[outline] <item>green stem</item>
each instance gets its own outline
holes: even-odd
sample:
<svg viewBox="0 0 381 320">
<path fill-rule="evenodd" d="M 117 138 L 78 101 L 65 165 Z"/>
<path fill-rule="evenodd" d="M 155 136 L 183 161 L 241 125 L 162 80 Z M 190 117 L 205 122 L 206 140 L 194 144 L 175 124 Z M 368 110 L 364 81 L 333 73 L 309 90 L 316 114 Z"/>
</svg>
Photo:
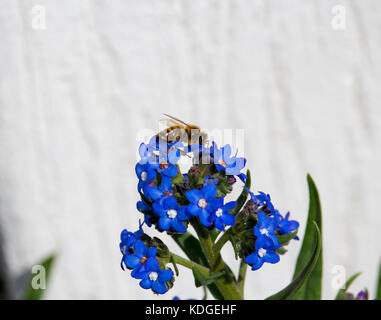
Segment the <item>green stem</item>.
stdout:
<svg viewBox="0 0 381 320">
<path fill-rule="evenodd" d="M 208 231 L 203 227 L 197 219 L 192 219 L 191 223 L 195 230 L 198 236 L 200 243 L 202 249 L 208 261 L 212 273 L 222 272 L 225 271 L 225 276 L 217 279 L 215 283 L 218 288 L 223 296 L 225 300 L 242 300 L 243 298 L 236 284 L 228 271 L 228 268 L 223 260 L 219 251 L 215 251 L 213 242 Z"/>
<path fill-rule="evenodd" d="M 186 259 L 173 253 L 171 253 L 171 255 L 174 260 L 176 264 L 179 264 L 188 268 L 191 269 L 195 267 L 202 273 L 206 275 L 210 274 L 210 269 L 203 266 L 197 263 Z"/>
<path fill-rule="evenodd" d="M 242 259 L 240 264 L 238 277 L 237 284 L 238 288 L 241 293 L 242 296 L 244 296 L 244 287 L 246 274 L 247 268 L 248 265 L 245 263 L 244 259 Z"/>
<path fill-rule="evenodd" d="M 213 251 L 219 253 L 222 248 L 226 242 L 230 240 L 230 232 L 228 232 L 232 229 L 229 229 L 229 230 L 223 233 L 223 234 L 214 245 L 213 247 Z"/>
</svg>

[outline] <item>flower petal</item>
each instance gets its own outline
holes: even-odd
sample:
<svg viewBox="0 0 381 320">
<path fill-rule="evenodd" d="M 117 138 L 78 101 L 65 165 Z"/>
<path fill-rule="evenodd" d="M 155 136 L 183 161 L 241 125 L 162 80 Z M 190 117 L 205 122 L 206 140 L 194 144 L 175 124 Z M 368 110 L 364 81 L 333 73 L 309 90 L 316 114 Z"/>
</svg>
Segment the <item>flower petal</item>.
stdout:
<svg viewBox="0 0 381 320">
<path fill-rule="evenodd" d="M 150 257 L 155 257 L 157 253 L 157 249 L 154 247 L 149 247 L 147 251 L 147 256 Z"/>
<path fill-rule="evenodd" d="M 144 279 L 139 282 L 141 283 L 139 283 L 142 288 L 145 289 L 150 289 L 152 287 L 152 283 L 148 277 L 144 278 Z"/>
<path fill-rule="evenodd" d="M 160 186 L 160 190 L 164 193 L 166 192 L 170 192 L 172 188 L 172 179 L 168 177 L 164 176 L 163 175 L 162 180 Z"/>
<path fill-rule="evenodd" d="M 148 271 L 146 266 L 143 264 L 139 263 L 131 273 L 131 276 L 134 278 L 138 279 L 142 279 L 146 276 Z"/>
<path fill-rule="evenodd" d="M 209 220 L 210 214 L 206 209 L 202 209 L 199 216 L 200 222 L 205 226 L 209 226 L 211 225 L 211 221 Z"/>
<path fill-rule="evenodd" d="M 172 219 L 172 225 L 173 229 L 176 229 L 174 230 L 180 233 L 182 233 L 186 232 L 187 229 L 186 228 L 183 224 L 182 222 L 181 222 L 177 219 Z"/>
<path fill-rule="evenodd" d="M 141 176 L 142 172 L 146 171 L 145 170 L 145 165 L 143 165 L 139 163 L 137 163 L 135 167 L 135 171 L 138 178 L 141 179 Z"/>
<path fill-rule="evenodd" d="M 168 230 L 171 226 L 171 219 L 166 215 L 162 217 L 161 217 L 159 221 L 159 228 L 162 230 Z"/>
<path fill-rule="evenodd" d="M 166 211 L 164 210 L 163 206 L 156 202 L 154 203 L 153 203 L 152 207 L 154 211 L 155 214 L 159 216 L 164 216 L 166 215 Z"/>
<path fill-rule="evenodd" d="M 255 264 L 257 262 L 258 258 L 258 256 L 256 252 L 255 252 L 251 254 L 245 258 L 245 262 L 250 265 Z"/>
<path fill-rule="evenodd" d="M 263 261 L 266 262 L 274 264 L 275 263 L 279 262 L 280 258 L 279 255 L 274 252 L 267 252 L 266 255 L 263 256 Z"/>
<path fill-rule="evenodd" d="M 218 219 L 214 221 L 214 224 L 216 228 L 222 231 L 224 231 L 225 228 L 223 223 L 222 223 L 221 219 Z"/>
<path fill-rule="evenodd" d="M 171 196 L 167 198 L 163 201 L 163 206 L 166 210 L 171 209 L 176 209 L 178 208 L 178 204 L 175 198 Z"/>
<path fill-rule="evenodd" d="M 168 177 L 175 177 L 177 175 L 178 171 L 177 167 L 174 164 L 170 163 L 167 169 L 166 169 L 161 173 L 164 175 Z"/>
<path fill-rule="evenodd" d="M 198 200 L 202 198 L 203 197 L 203 193 L 202 195 L 201 191 L 194 189 L 195 190 L 187 191 L 186 190 L 185 195 L 190 202 L 196 204 L 197 204 Z"/>
<path fill-rule="evenodd" d="M 214 213 L 219 207 L 219 205 L 220 201 L 218 199 L 214 198 L 209 198 L 211 199 L 208 199 L 206 208 L 205 209 L 212 213 Z"/>
<path fill-rule="evenodd" d="M 164 283 L 172 279 L 173 275 L 173 273 L 172 271 L 168 269 L 169 270 L 160 270 L 159 273 L 159 282 Z"/>
<path fill-rule="evenodd" d="M 229 159 L 229 158 L 231 154 L 231 146 L 228 144 L 224 146 L 221 151 L 222 151 L 223 159 L 226 161 L 225 159 Z"/>
<path fill-rule="evenodd" d="M 205 198 L 208 199 L 213 197 L 217 195 L 217 189 L 215 185 L 210 184 L 210 185 L 205 186 L 202 190 L 202 192 Z"/>
<path fill-rule="evenodd" d="M 153 291 L 154 291 L 159 294 L 164 294 L 167 290 L 166 286 L 162 283 L 158 282 L 160 281 L 155 281 L 152 283 L 152 287 Z"/>
<path fill-rule="evenodd" d="M 252 270 L 257 270 L 262 267 L 262 266 L 264 262 L 262 259 L 258 258 L 258 259 L 252 266 Z"/>
<path fill-rule="evenodd" d="M 146 251 L 146 247 L 142 241 L 141 240 L 137 240 L 134 245 L 134 249 L 135 253 L 138 257 L 142 257 L 144 256 Z"/>
<path fill-rule="evenodd" d="M 147 268 L 152 271 L 156 271 L 156 272 L 160 270 L 159 264 L 156 258 L 152 257 L 148 258 L 148 259 L 145 264 L 146 264 Z"/>
<path fill-rule="evenodd" d="M 183 221 L 188 219 L 191 217 L 188 214 L 187 210 L 187 206 L 180 206 L 177 211 L 177 216 L 179 220 Z"/>
<path fill-rule="evenodd" d="M 133 254 L 131 254 L 125 258 L 125 263 L 127 267 L 132 269 L 136 267 L 139 263 L 141 259 L 141 258 Z"/>
<path fill-rule="evenodd" d="M 202 209 L 197 205 L 192 203 L 188 205 L 187 208 L 188 213 L 193 216 L 198 216 L 200 213 Z"/>
<path fill-rule="evenodd" d="M 150 186 L 147 184 L 145 184 L 144 189 L 144 194 L 146 195 L 155 201 L 159 200 L 163 194 L 163 193 L 158 187 L 154 186 Z"/>
<path fill-rule="evenodd" d="M 225 225 L 229 225 L 231 226 L 235 224 L 235 217 L 232 215 L 228 213 L 223 213 L 222 217 L 221 215 L 222 221 Z"/>
<path fill-rule="evenodd" d="M 223 206 L 222 210 L 223 208 L 223 211 L 229 212 L 231 210 L 236 207 L 236 201 L 232 201 L 227 203 Z"/>
</svg>

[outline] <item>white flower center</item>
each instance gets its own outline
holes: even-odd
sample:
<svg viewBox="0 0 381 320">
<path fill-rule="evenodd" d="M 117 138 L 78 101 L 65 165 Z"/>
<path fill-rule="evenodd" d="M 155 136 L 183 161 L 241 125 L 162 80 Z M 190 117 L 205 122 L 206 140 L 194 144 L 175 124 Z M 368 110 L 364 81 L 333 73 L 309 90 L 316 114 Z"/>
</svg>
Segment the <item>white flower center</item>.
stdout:
<svg viewBox="0 0 381 320">
<path fill-rule="evenodd" d="M 198 202 L 198 206 L 202 208 L 205 208 L 207 204 L 206 200 L 204 199 L 200 199 Z"/>
<path fill-rule="evenodd" d="M 261 228 L 260 231 L 260 233 L 265 235 L 268 236 L 268 230 L 265 228 Z"/>
<path fill-rule="evenodd" d="M 215 212 L 216 217 L 221 217 L 223 212 L 221 208 L 219 208 L 216 212 L 216 214 Z"/>
<path fill-rule="evenodd" d="M 147 179 L 147 172 L 145 171 L 144 170 L 141 174 L 141 179 L 142 181 L 146 181 Z"/>
<path fill-rule="evenodd" d="M 262 248 L 261 247 L 258 251 L 258 256 L 262 258 L 262 257 L 266 255 L 267 251 L 266 249 Z"/>
<path fill-rule="evenodd" d="M 177 211 L 175 209 L 171 209 L 167 211 L 167 216 L 172 219 L 176 217 L 177 215 Z"/>
<path fill-rule="evenodd" d="M 158 273 L 153 271 L 151 273 L 150 271 L 149 278 L 151 281 L 156 281 L 158 277 Z"/>
</svg>

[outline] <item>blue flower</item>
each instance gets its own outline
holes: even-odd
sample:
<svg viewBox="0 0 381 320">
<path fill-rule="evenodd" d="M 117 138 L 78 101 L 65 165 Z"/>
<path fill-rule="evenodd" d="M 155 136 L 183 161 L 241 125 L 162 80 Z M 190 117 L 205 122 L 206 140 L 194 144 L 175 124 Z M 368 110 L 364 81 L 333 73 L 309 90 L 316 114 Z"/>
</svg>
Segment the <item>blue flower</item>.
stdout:
<svg viewBox="0 0 381 320">
<path fill-rule="evenodd" d="M 228 212 L 231 210 L 236 206 L 236 202 L 234 201 L 229 202 L 224 205 L 223 203 L 225 198 L 221 197 L 219 199 L 219 208 L 211 215 L 210 220 L 218 230 L 224 231 L 225 227 L 225 225 L 229 225 L 231 226 L 235 224 L 235 217 L 231 214 Z"/>
<path fill-rule="evenodd" d="M 285 217 L 283 217 L 276 209 L 274 213 L 275 223 L 275 231 L 279 233 L 280 234 L 290 234 L 297 230 L 299 227 L 299 222 L 298 222 L 294 220 L 289 220 L 290 213 L 288 211 Z M 294 239 L 298 240 L 299 238 L 296 236 Z"/>
<path fill-rule="evenodd" d="M 149 163 L 153 164 L 157 164 L 159 159 L 167 159 L 170 163 L 174 164 L 180 159 L 181 155 L 181 149 L 183 146 L 181 142 L 177 141 L 169 144 L 165 141 L 161 140 L 155 135 L 149 140 L 148 144 L 142 143 L 139 147 L 139 154 L 141 158 L 140 163 L 143 164 Z"/>
<path fill-rule="evenodd" d="M 162 152 L 166 152 L 167 150 L 167 144 L 163 142 L 157 141 L 157 137 L 153 136 L 150 140 L 148 144 L 142 143 L 140 144 L 139 149 L 139 154 L 141 158 L 142 159 L 138 162 L 141 164 L 151 163 L 152 164 L 156 163 L 156 157 L 157 151 Z"/>
<path fill-rule="evenodd" d="M 261 191 L 260 190 L 258 195 L 255 195 L 255 198 L 258 204 L 262 206 L 272 212 L 275 210 L 275 209 L 271 201 L 271 199 L 270 195 L 265 193 Z"/>
<path fill-rule="evenodd" d="M 138 211 L 142 212 L 144 215 L 144 223 L 149 227 L 153 226 L 150 220 L 151 216 L 148 214 L 153 212 L 151 208 L 147 203 L 142 200 L 140 201 L 138 201 L 136 206 L 137 206 Z"/>
<path fill-rule="evenodd" d="M 151 209 L 149 205 L 145 202 L 142 200 L 140 201 L 138 201 L 136 206 L 137 206 L 138 211 L 143 212 L 147 212 L 151 211 Z"/>
<path fill-rule="evenodd" d="M 143 164 L 137 163 L 135 167 L 135 171 L 137 176 L 139 180 L 138 185 L 138 191 L 141 191 L 144 185 L 145 184 L 152 181 L 156 176 L 156 171 L 154 170 L 158 167 L 157 166 L 149 163 Z"/>
<path fill-rule="evenodd" d="M 145 289 L 151 289 L 158 294 L 163 294 L 167 292 L 167 288 L 165 284 L 166 282 L 171 280 L 173 276 L 173 272 L 170 270 L 162 270 L 159 268 L 159 264 L 156 264 L 150 271 L 145 273 L 140 282 L 140 286 Z"/>
<path fill-rule="evenodd" d="M 210 226 L 212 222 L 210 221 L 210 217 L 212 213 L 213 213 L 218 209 L 219 203 L 218 199 L 214 198 L 217 194 L 217 189 L 215 185 L 210 184 L 204 187 L 200 190 L 195 189 L 190 191 L 186 191 L 185 194 L 190 203 L 187 208 L 190 215 L 195 216 L 199 216 L 201 223 L 205 226 Z"/>
<path fill-rule="evenodd" d="M 153 201 L 157 201 L 161 199 L 162 197 L 169 196 L 173 195 L 172 188 L 172 180 L 171 178 L 163 177 L 161 182 L 159 186 L 156 186 L 152 183 L 148 183 L 144 185 L 143 190 L 144 195 L 153 200 Z"/>
<path fill-rule="evenodd" d="M 368 293 L 367 291 L 361 290 L 357 295 L 356 299 L 359 300 L 368 300 Z"/>
<path fill-rule="evenodd" d="M 239 158 L 235 156 L 231 156 L 231 146 L 227 144 L 219 150 L 217 145 L 214 141 L 212 144 L 211 151 L 213 158 L 217 171 L 225 171 L 229 175 L 234 175 L 238 176 L 242 175 L 240 171 L 245 167 L 246 162 L 246 158 Z"/>
<path fill-rule="evenodd" d="M 152 247 L 147 248 L 142 241 L 139 240 L 134 243 L 134 254 L 130 254 L 125 260 L 125 263 L 128 268 L 133 269 L 131 276 L 137 279 L 141 279 L 140 286 L 145 289 L 151 289 L 155 292 L 159 294 L 163 294 L 167 291 L 167 287 L 165 286 L 165 282 L 171 280 L 173 276 L 173 272 L 170 270 L 160 270 L 159 263 L 156 258 L 157 251 L 156 248 Z"/>
<path fill-rule="evenodd" d="M 254 235 L 258 238 L 265 236 L 266 237 L 270 238 L 274 245 L 279 245 L 279 241 L 277 237 L 276 237 L 274 233 L 275 227 L 275 219 L 272 217 L 268 217 L 265 213 L 261 212 L 258 212 L 257 216 L 258 218 L 258 222 L 256 226 L 254 228 Z"/>
<path fill-rule="evenodd" d="M 157 169 L 156 169 L 163 177 L 164 178 L 166 177 L 171 178 L 177 176 L 178 170 L 176 166 L 172 163 L 166 160 L 161 160 L 158 165 Z"/>
<path fill-rule="evenodd" d="M 124 261 L 125 264 L 128 268 L 133 270 L 131 274 L 134 278 L 141 279 L 148 272 L 154 268 L 159 264 L 156 258 L 157 250 L 153 247 L 146 248 L 145 244 L 141 240 L 137 240 L 134 245 L 134 252 L 126 257 Z"/>
<path fill-rule="evenodd" d="M 278 253 L 273 252 L 280 247 L 279 246 L 275 246 L 272 240 L 268 237 L 263 236 L 256 239 L 255 245 L 255 252 L 251 254 L 245 258 L 245 262 L 250 265 L 252 265 L 252 270 L 256 270 L 260 268 L 264 262 L 275 264 L 280 260 Z"/>
<path fill-rule="evenodd" d="M 257 205 L 261 207 L 261 210 L 265 210 L 269 211 L 269 213 L 273 214 L 275 209 L 273 204 L 272 204 L 270 195 L 261 191 L 260 190 L 258 195 L 256 195 L 252 192 L 245 186 L 244 185 L 244 189 L 249 193 L 251 198 L 254 202 Z"/>
<path fill-rule="evenodd" d="M 182 233 L 186 232 L 186 228 L 181 221 L 187 220 L 189 217 L 186 212 L 187 206 L 179 206 L 175 198 L 171 196 L 165 198 L 161 203 L 155 202 L 153 206 L 154 213 L 160 216 L 158 224 L 161 230 L 167 230 L 171 228 L 178 232 Z"/>
<path fill-rule="evenodd" d="M 140 229 L 135 232 L 129 232 L 128 230 L 124 229 L 121 233 L 120 251 L 121 251 L 122 255 L 121 267 L 124 271 L 124 267 L 123 264 L 127 256 L 131 253 L 130 250 L 134 245 L 141 237 L 143 235 L 142 224 L 140 224 L 139 228 Z"/>
</svg>

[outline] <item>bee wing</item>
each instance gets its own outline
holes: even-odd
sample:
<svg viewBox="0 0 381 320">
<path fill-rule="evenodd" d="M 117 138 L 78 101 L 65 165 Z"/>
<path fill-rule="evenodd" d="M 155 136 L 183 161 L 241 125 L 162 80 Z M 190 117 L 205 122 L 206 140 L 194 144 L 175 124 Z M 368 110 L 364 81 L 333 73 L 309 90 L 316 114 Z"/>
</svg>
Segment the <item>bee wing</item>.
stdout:
<svg viewBox="0 0 381 320">
<path fill-rule="evenodd" d="M 172 127 L 179 126 L 179 124 L 173 120 L 171 119 L 160 119 L 159 122 L 164 126 L 168 127 L 168 128 Z"/>
<path fill-rule="evenodd" d="M 167 114 L 162 114 L 169 118 L 171 119 L 167 119 L 169 120 L 172 119 L 170 120 L 174 121 L 174 123 L 178 125 L 178 124 L 185 125 L 186 127 L 190 126 L 188 124 L 181 120 L 175 117 L 171 116 Z"/>
</svg>

